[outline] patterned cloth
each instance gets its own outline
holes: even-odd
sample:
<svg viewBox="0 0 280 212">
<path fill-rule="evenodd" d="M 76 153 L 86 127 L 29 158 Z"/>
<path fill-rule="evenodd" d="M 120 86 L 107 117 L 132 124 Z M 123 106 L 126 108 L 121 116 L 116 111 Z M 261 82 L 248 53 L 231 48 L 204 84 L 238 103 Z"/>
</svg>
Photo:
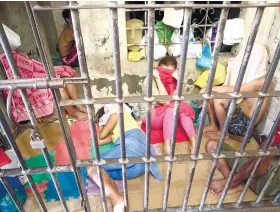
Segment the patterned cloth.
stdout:
<svg viewBox="0 0 280 212">
<path fill-rule="evenodd" d="M 39 89 L 31 88 L 27 90 L 28 97 L 31 104 L 35 113 L 36 118 L 40 118 L 52 114 L 54 110 L 53 97 L 50 89 Z M 43 64 L 19 52 L 13 50 L 13 57 L 16 63 L 21 76 L 23 79 L 38 78 L 46 78 L 46 73 Z M 29 120 L 29 118 L 19 91 L 20 90 L 16 90 L 13 95 L 11 107 L 13 116 L 16 122 L 20 122 L 22 121 Z M 75 72 L 71 67 L 65 66 L 53 66 L 57 77 L 61 78 L 66 77 L 71 77 L 75 76 Z M 0 54 L 0 60 L 6 73 L 8 79 L 14 79 L 14 77 L 6 56 L 5 54 Z M 4 95 L 7 99 L 8 94 L 8 90 L 4 90 Z"/>
</svg>

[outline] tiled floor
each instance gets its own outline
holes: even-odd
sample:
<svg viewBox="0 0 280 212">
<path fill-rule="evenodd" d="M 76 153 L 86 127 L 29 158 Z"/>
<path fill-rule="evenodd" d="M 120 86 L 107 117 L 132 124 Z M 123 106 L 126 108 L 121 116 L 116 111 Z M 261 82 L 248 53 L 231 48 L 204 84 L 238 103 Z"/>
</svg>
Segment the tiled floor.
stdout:
<svg viewBox="0 0 280 212">
<path fill-rule="evenodd" d="M 183 201 L 187 180 L 188 182 L 188 174 L 191 166 L 191 162 L 186 162 L 179 164 L 175 163 L 173 167 L 169 196 L 168 207 L 180 207 Z M 188 205 L 195 205 L 199 204 L 206 180 L 211 167 L 211 161 L 198 161 Z M 128 181 L 128 187 L 130 211 L 139 211 L 143 210 L 144 184 L 144 176 Z M 151 175 L 150 180 L 149 207 L 152 209 L 162 208 L 165 180 L 161 181 L 157 181 Z M 50 143 L 48 148 L 53 148 L 53 145 L 63 137 L 59 132 L 59 126 L 55 123 L 50 125 L 42 125 L 41 127 L 45 140 Z M 99 196 L 89 197 L 91 206 L 93 211 L 102 211 Z M 26 210 L 34 212 L 39 210 L 36 202 L 33 197 L 29 197 L 25 205 Z M 67 201 L 70 211 L 80 211 L 80 200 L 71 200 Z M 52 202 L 47 204 L 48 210 L 53 211 L 62 211 L 62 209 L 59 202 Z M 187 143 L 181 143 L 176 145 L 176 153 L 179 154 L 188 152 Z M 28 143 L 29 138 L 28 133 L 26 133 L 18 138 L 17 143 L 23 145 Z M 211 204 L 217 203 L 219 198 L 213 195 L 209 192 L 206 203 Z M 256 200 L 256 196 L 250 189 L 245 196 L 244 201 Z M 239 194 L 229 195 L 225 198 L 225 202 L 234 202 L 238 198 Z M 160 164 L 160 169 L 164 177 L 166 176 L 167 164 L 165 163 Z M 253 141 L 248 144 L 248 149 L 257 149 L 257 143 Z M 205 152 L 204 148 L 207 141 L 203 138 L 201 148 L 201 152 Z M 230 141 L 226 141 L 232 144 L 237 148 L 239 144 L 238 142 Z M 220 173 L 216 171 L 214 178 L 221 177 Z M 26 154 L 29 152 L 26 150 Z M 48 132 L 52 131 L 52 133 Z"/>
</svg>

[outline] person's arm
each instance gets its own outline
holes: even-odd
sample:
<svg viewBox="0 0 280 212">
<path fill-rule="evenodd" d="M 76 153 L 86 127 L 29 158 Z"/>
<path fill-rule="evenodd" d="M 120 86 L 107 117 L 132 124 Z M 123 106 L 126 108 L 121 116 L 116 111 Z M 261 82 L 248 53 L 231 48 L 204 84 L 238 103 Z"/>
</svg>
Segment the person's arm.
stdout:
<svg viewBox="0 0 280 212">
<path fill-rule="evenodd" d="M 238 173 L 235 174 L 232 181 L 230 185 L 230 189 L 232 189 L 236 187 L 243 182 L 243 181 L 248 179 L 250 175 L 254 168 L 254 166 L 258 159 L 258 158 L 253 157 L 255 158 L 250 158 L 243 166 Z M 260 164 L 257 171 L 256 172 L 256 176 L 259 177 L 265 174 L 273 159 L 273 156 L 266 156 Z M 263 142 L 262 145 L 258 148 L 261 148 L 264 144 Z"/>
<path fill-rule="evenodd" d="M 112 142 L 112 138 L 113 137 L 109 136 L 104 139 L 98 139 L 98 145 L 104 145 Z"/>
<path fill-rule="evenodd" d="M 101 140 L 106 139 L 109 135 L 110 137 L 112 133 L 115 126 L 116 126 L 117 122 L 118 119 L 117 114 L 115 114 L 115 113 L 111 115 L 105 126 L 101 127 L 99 133 L 99 139 Z"/>
<path fill-rule="evenodd" d="M 251 83 L 246 83 L 241 86 L 240 91 L 241 92 L 254 92 L 261 91 L 262 88 L 265 80 L 265 78 L 263 77 L 256 79 L 250 82 Z M 234 92 L 234 86 L 214 86 L 212 89 L 213 92 L 222 93 L 227 93 Z M 204 93 L 205 92 L 205 88 L 204 88 L 200 90 L 200 93 Z"/>
<path fill-rule="evenodd" d="M 158 71 L 155 68 L 153 71 L 153 78 L 156 84 L 156 86 L 158 90 L 159 95 L 168 95 L 168 94 L 160 78 Z M 161 104 L 168 104 L 171 102 L 158 102 Z"/>
</svg>

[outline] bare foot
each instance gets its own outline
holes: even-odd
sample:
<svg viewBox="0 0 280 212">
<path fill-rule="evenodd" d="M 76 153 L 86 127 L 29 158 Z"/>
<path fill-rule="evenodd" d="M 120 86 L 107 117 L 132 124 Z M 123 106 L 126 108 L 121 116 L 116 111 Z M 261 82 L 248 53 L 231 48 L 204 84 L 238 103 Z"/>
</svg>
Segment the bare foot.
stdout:
<svg viewBox="0 0 280 212">
<path fill-rule="evenodd" d="M 203 133 L 210 132 L 218 131 L 219 130 L 218 127 L 214 124 L 210 124 L 208 125 L 204 128 Z"/>
<path fill-rule="evenodd" d="M 210 185 L 210 192 L 213 194 L 217 196 L 221 195 L 226 184 L 226 179 L 222 179 L 218 180 L 213 180 L 211 184 Z"/>
<path fill-rule="evenodd" d="M 208 139 L 215 140 L 219 140 L 221 136 L 222 132 L 223 131 L 218 131 L 214 132 L 209 132 L 205 133 L 205 135 Z M 230 138 L 229 137 L 228 133 L 225 138 L 226 139 Z"/>
<path fill-rule="evenodd" d="M 243 189 L 243 185 L 240 184 L 240 185 L 235 188 L 231 189 L 228 190 L 227 195 L 231 195 L 242 191 Z"/>
<path fill-rule="evenodd" d="M 68 115 L 70 118 L 75 119 L 80 121 L 85 120 L 89 119 L 88 118 L 87 114 L 79 111 L 75 112 L 77 113 L 70 115 L 69 113 Z"/>
<path fill-rule="evenodd" d="M 243 138 L 242 136 L 238 136 L 230 134 L 229 137 L 229 138 L 237 141 L 242 142 Z"/>
</svg>

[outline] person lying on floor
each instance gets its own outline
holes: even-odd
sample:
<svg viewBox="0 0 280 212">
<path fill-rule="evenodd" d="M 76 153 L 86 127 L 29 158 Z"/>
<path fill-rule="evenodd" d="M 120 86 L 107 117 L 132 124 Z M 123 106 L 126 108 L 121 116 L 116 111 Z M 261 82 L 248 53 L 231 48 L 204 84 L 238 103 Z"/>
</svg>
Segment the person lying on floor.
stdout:
<svg viewBox="0 0 280 212">
<path fill-rule="evenodd" d="M 177 62 L 175 57 L 170 56 L 166 56 L 160 60 L 157 68 L 153 70 L 153 74 L 152 95 L 172 95 L 176 94 L 177 78 L 178 73 L 177 66 Z M 164 145 L 164 153 L 169 155 L 170 149 L 170 142 L 172 134 L 173 115 L 174 107 L 174 101 L 169 102 L 157 102 L 151 114 L 151 129 L 163 129 Z M 191 146 L 190 150 L 192 151 L 194 147 L 195 141 L 195 132 L 193 124 L 193 121 L 195 117 L 195 113 L 192 107 L 185 102 L 183 100 L 180 105 L 179 122 L 188 136 L 190 141 Z M 145 96 L 146 92 L 147 77 L 143 83 L 143 88 Z M 144 116 L 143 123 L 146 124 L 146 119 Z"/>
<path fill-rule="evenodd" d="M 117 112 L 117 105 L 111 104 L 106 104 L 105 106 L 99 109 L 96 115 L 96 120 L 99 125 L 98 130 L 98 145 L 104 145 L 113 142 L 114 146 L 113 148 L 104 152 L 100 154 L 101 158 L 121 158 L 119 123 Z M 146 140 L 144 132 L 140 129 L 136 121 L 131 114 L 131 109 L 126 105 L 124 105 L 124 113 L 123 111 L 124 122 L 126 157 L 141 157 L 145 156 L 146 146 Z M 108 165 L 104 165 L 102 171 L 106 196 L 112 201 L 113 205 L 120 209 L 119 211 L 123 211 L 124 206 L 123 197 L 118 191 L 114 180 L 122 180 L 122 166 L 119 164 L 112 164 Z M 132 179 L 140 176 L 145 173 L 145 164 L 127 164 L 126 169 L 127 178 Z M 100 187 L 100 182 L 98 177 L 97 168 L 95 167 L 89 167 L 87 170 L 88 174 L 94 181 Z M 163 180 L 160 172 L 159 172 L 157 163 L 151 163 L 150 171 L 155 178 L 159 180 Z M 155 150 L 151 147 L 151 154 L 155 155 Z"/>
<path fill-rule="evenodd" d="M 57 120 L 57 111 L 55 110 L 53 97 L 50 89 L 39 89 L 31 88 L 27 90 L 28 96 L 36 117 L 39 122 L 51 122 Z M 12 51 L 13 57 L 17 65 L 18 70 L 20 74 L 23 79 L 34 78 L 46 78 L 46 73 L 43 64 L 23 54 L 18 51 Z M 12 113 L 15 121 L 18 123 L 29 120 L 29 117 L 20 94 L 19 90 L 15 90 L 12 98 L 11 107 Z M 69 117 L 79 120 L 83 120 L 87 119 L 86 109 L 82 107 L 78 106 L 66 106 L 65 110 Z M 64 88 L 59 89 L 63 100 L 67 100 L 70 99 L 74 100 L 78 99 L 77 91 L 75 85 L 71 84 L 67 84 Z M 54 70 L 57 77 L 62 78 L 75 76 L 75 71 L 71 67 L 67 66 L 54 66 Z M 5 72 L 7 79 L 14 79 L 14 77 L 6 56 L 4 52 L 3 54 L 0 54 L 0 65 L 2 64 L 4 70 L 0 70 Z M 4 95 L 7 99 L 8 94 L 8 90 L 4 90 Z"/>
<path fill-rule="evenodd" d="M 57 51 L 60 55 L 62 60 L 62 64 L 64 65 L 68 65 L 72 67 L 79 67 L 79 65 L 77 51 L 75 43 L 74 33 L 72 23 L 71 14 L 69 9 L 66 9 L 62 11 L 62 15 L 66 23 L 66 25 L 60 35 L 57 46 Z"/>
<path fill-rule="evenodd" d="M 240 92 L 260 92 L 264 83 L 267 70 L 268 58 L 268 54 L 266 49 L 264 45 L 259 44 L 255 44 L 253 48 L 242 84 Z M 258 98 L 238 98 L 236 107 L 234 111 L 232 119 L 229 126 L 228 131 L 231 135 L 233 139 L 240 140 L 240 137 L 244 137 L 250 121 L 255 106 Z M 215 99 L 210 101 L 208 109 L 209 121 L 210 121 L 209 125 L 204 128 L 204 132 L 208 138 L 212 139 L 216 139 L 220 138 L 221 132 L 223 128 L 229 106 L 230 101 L 226 99 Z M 228 62 L 227 74 L 225 82 L 222 86 L 214 86 L 212 90 L 213 92 L 222 93 L 234 93 L 234 88 L 236 83 L 245 49 L 244 49 L 233 59 Z M 268 104 L 268 99 L 266 98 L 257 117 L 256 124 L 260 121 L 264 114 Z M 199 93 L 204 93 L 206 89 L 202 89 Z"/>
<path fill-rule="evenodd" d="M 277 167 L 280 157 L 278 156 L 266 156 L 261 162 L 256 173 L 256 175 L 253 179 L 250 187 L 256 194 L 260 194 L 266 182 L 268 181 L 271 174 Z M 233 194 L 242 190 L 243 189 L 242 184 L 249 179 L 250 175 L 253 170 L 258 157 L 253 157 L 251 158 L 241 158 L 236 170 L 229 188 L 228 194 Z M 225 159 L 219 159 L 218 162 L 217 167 L 222 174 L 224 179 L 213 180 L 210 186 L 210 190 L 213 194 L 217 195 L 221 195 L 226 184 L 227 178 L 228 178 L 234 163 L 235 158 L 229 158 Z M 268 187 L 265 193 L 265 196 L 273 196 L 277 195 L 280 191 L 280 186 L 279 188 L 280 180 L 280 169 L 278 169 L 271 183 Z M 209 140 L 206 146 L 207 152 L 211 153 L 215 153 L 217 148 L 217 140 Z M 280 148 L 280 126 L 277 131 L 274 140 L 271 146 L 278 149 Z M 227 144 L 223 144 L 222 151 L 237 151 Z M 264 142 L 259 147 L 260 150 L 264 145 Z"/>
</svg>

